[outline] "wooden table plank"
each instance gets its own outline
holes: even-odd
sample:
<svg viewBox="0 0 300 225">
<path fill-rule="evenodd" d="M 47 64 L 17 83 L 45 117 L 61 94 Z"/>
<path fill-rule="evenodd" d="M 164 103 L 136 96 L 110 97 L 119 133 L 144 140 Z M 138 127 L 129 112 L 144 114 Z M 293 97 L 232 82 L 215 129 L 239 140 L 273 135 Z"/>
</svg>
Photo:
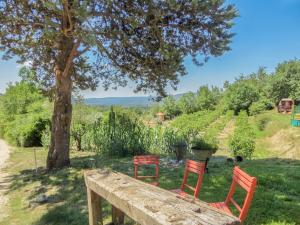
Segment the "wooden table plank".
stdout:
<svg viewBox="0 0 300 225">
<path fill-rule="evenodd" d="M 135 179 L 121 173 L 105 170 L 94 170 L 85 172 L 85 179 L 87 187 L 127 215 L 137 222 L 142 225 L 225 225 L 240 225 L 238 218 L 228 215 L 210 206 L 206 203 L 199 200 L 194 201 L 194 198 L 181 199 L 175 194 L 171 192 Z"/>
</svg>

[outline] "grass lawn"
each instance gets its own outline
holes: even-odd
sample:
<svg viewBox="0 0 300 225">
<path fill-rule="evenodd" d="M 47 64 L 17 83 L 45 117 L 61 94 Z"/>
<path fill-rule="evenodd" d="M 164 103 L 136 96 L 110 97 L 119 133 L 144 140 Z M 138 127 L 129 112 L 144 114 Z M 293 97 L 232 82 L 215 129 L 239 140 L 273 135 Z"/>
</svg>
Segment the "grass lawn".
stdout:
<svg viewBox="0 0 300 225">
<path fill-rule="evenodd" d="M 7 217 L 2 221 L 0 221 L 0 225 L 88 225 L 86 195 L 83 174 L 84 169 L 92 168 L 90 157 L 96 157 L 89 153 L 84 153 L 72 152 L 72 167 L 58 171 L 49 173 L 45 173 L 42 169 L 36 174 L 34 168 L 34 159 L 32 149 L 15 149 L 12 153 L 9 166 L 5 170 L 11 174 L 12 183 L 10 191 L 7 193 L 10 199 L 7 211 Z M 258 158 L 251 161 L 247 161 L 240 164 L 240 167 L 258 179 L 258 186 L 249 215 L 245 223 L 253 225 L 258 224 L 278 225 L 281 224 L 296 225 L 300 224 L 300 161 L 298 160 L 271 158 Z M 209 173 L 205 174 L 202 189 L 200 193 L 200 199 L 209 202 L 224 200 L 230 186 L 232 170 L 233 166 L 226 163 L 226 159 L 219 156 L 214 158 L 210 161 L 209 168 Z M 172 168 L 160 165 L 160 177 L 161 187 L 165 189 L 179 188 L 183 175 L 183 166 L 179 168 Z M 96 167 L 107 167 L 133 176 L 133 167 L 131 158 L 115 159 L 101 158 L 97 158 L 96 163 Z M 51 197 L 53 203 L 37 204 L 32 202 L 38 194 L 43 193 Z M 38 166 L 42 167 L 45 165 L 46 151 L 40 149 L 37 153 Z M 107 223 L 110 221 L 110 207 L 105 205 L 104 215 Z M 237 199 L 241 199 L 238 194 Z"/>
</svg>

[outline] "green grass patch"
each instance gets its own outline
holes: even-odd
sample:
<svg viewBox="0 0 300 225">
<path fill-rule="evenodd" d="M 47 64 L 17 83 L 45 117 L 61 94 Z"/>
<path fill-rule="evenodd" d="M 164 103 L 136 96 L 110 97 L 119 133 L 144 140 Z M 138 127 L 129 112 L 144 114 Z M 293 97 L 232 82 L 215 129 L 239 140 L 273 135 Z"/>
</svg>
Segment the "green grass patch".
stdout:
<svg viewBox="0 0 300 225">
<path fill-rule="evenodd" d="M 10 190 L 8 194 L 9 198 L 9 207 L 7 211 L 8 215 L 0 224 L 5 225 L 84 225 L 88 225 L 86 194 L 85 186 L 83 176 L 84 169 L 88 169 L 94 167 L 100 168 L 107 167 L 112 169 L 133 176 L 133 171 L 132 158 L 127 158 L 120 159 L 114 158 L 98 158 L 91 153 L 84 153 L 72 152 L 72 167 L 48 173 L 41 169 L 36 175 L 34 168 L 34 159 L 32 149 L 16 149 L 12 154 L 10 161 L 10 166 L 5 169 L 11 174 L 12 181 Z M 288 225 L 293 225 L 300 224 L 300 216 L 299 212 L 300 206 L 300 161 L 296 160 L 286 160 L 274 158 L 268 159 L 258 159 L 241 163 L 240 167 L 258 179 L 258 187 L 247 219 L 245 224 Z M 225 198 L 230 186 L 233 166 L 226 163 L 226 159 L 218 157 L 218 159 L 213 157 L 209 164 L 209 173 L 205 174 L 202 188 L 200 194 L 200 199 L 208 202 L 223 201 Z M 170 189 L 179 188 L 183 177 L 183 166 L 176 168 L 160 165 L 160 179 L 161 187 L 165 189 Z M 32 202 L 38 194 L 45 194 L 55 200 L 51 203 L 41 204 L 33 204 Z M 43 166 L 46 158 L 46 151 L 40 149 L 37 153 L 38 166 Z M 104 210 L 105 222 L 110 222 L 110 206 L 105 203 Z M 242 196 L 237 196 L 238 201 L 242 200 Z M 96 163 L 94 164 L 91 158 L 96 158 Z M 127 219 L 127 224 L 132 224 L 131 220 Z M 195 177 L 190 181 L 195 183 Z"/>
<path fill-rule="evenodd" d="M 277 132 L 282 129 L 286 129 L 290 127 L 290 122 L 291 116 L 287 114 L 282 114 L 278 113 L 274 110 L 272 111 L 267 111 L 263 113 L 257 115 L 250 118 L 249 122 L 251 122 L 255 131 L 256 137 L 258 138 L 262 138 L 269 137 L 273 135 Z M 265 125 L 264 129 L 260 130 L 259 127 L 259 123 L 262 119 L 266 119 L 267 121 L 266 125 Z"/>
</svg>

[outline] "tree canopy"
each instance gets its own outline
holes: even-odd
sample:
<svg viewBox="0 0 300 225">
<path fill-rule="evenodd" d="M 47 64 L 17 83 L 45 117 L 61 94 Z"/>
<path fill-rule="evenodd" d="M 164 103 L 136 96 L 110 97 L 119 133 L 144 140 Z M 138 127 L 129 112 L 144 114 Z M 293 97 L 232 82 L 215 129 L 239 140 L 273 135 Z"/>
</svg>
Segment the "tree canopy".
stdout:
<svg viewBox="0 0 300 225">
<path fill-rule="evenodd" d="M 106 88 L 111 84 L 125 85 L 127 77 L 137 83 L 137 90 L 145 90 L 152 89 L 161 94 L 165 94 L 164 87 L 169 83 L 174 87 L 178 82 L 177 76 L 186 74 L 183 63 L 184 56 L 191 54 L 195 62 L 200 63 L 207 60 L 210 55 L 219 56 L 229 49 L 229 45 L 232 35 L 230 29 L 233 25 L 232 20 L 236 15 L 236 11 L 233 5 L 224 5 L 223 0 L 211 1 L 91 1 L 45 1 L 36 1 L 2 0 L 0 4 L 0 36 L 1 50 L 5 52 L 4 58 L 9 58 L 16 54 L 20 58 L 19 62 L 30 61 L 33 68 L 37 71 L 36 77 L 46 88 L 53 87 L 55 80 L 53 76 L 55 67 L 59 66 L 66 59 L 74 63 L 69 69 L 75 86 L 83 89 L 90 88 L 95 88 L 100 79 Z M 61 55 L 62 48 L 68 48 L 67 55 Z M 196 58 L 200 52 L 201 59 Z"/>
<path fill-rule="evenodd" d="M 300 61 L 298 60 L 292 60 L 278 64 L 277 68 L 276 68 L 275 72 L 271 78 L 269 88 L 269 96 L 278 104 L 281 99 L 286 98 L 299 99 L 300 97 Z"/>
</svg>

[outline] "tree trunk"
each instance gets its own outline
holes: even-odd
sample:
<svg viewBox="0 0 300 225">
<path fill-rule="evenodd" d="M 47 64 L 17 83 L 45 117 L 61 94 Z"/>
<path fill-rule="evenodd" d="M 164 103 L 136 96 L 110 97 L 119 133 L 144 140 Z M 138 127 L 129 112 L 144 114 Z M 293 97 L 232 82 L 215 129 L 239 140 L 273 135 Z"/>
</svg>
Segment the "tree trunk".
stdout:
<svg viewBox="0 0 300 225">
<path fill-rule="evenodd" d="M 64 76 L 62 70 L 56 68 L 56 87 L 54 105 L 54 109 L 52 119 L 51 142 L 48 154 L 47 163 L 47 169 L 60 168 L 70 165 L 69 151 L 70 139 L 70 129 L 72 113 L 71 95 L 72 89 L 72 81 L 71 76 Z"/>
</svg>

